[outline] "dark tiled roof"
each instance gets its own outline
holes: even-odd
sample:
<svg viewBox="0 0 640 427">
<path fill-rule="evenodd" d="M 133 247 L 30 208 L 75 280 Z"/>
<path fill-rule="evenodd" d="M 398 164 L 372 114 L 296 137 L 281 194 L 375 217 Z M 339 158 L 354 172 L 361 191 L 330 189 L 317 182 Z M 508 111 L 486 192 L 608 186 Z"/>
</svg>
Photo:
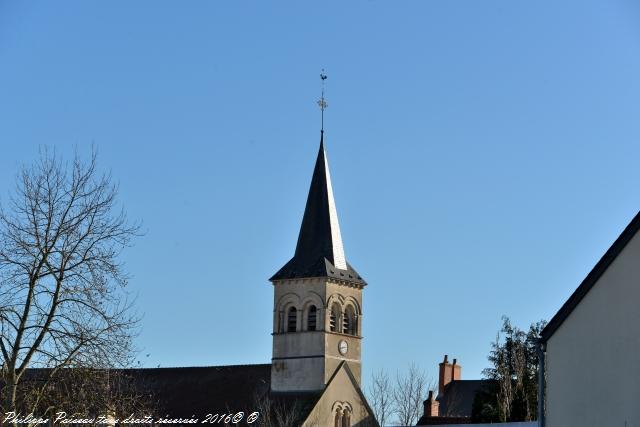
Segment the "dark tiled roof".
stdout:
<svg viewBox="0 0 640 427">
<path fill-rule="evenodd" d="M 445 386 L 443 394 L 437 397 L 439 404 L 439 412 L 440 416 L 453 417 L 471 417 L 472 413 L 473 402 L 476 395 L 482 388 L 489 384 L 490 380 L 454 380 Z"/>
<path fill-rule="evenodd" d="M 273 420 L 277 422 L 283 414 L 289 417 L 295 414 L 296 420 L 288 419 L 288 425 L 295 426 L 302 423 L 316 404 L 323 391 L 313 392 L 270 393 L 271 363 L 258 365 L 246 365 L 199 367 L 143 368 L 116 370 L 124 382 L 126 388 L 125 395 L 137 395 L 146 408 L 150 408 L 150 413 L 144 413 L 153 417 L 186 418 L 194 417 L 202 421 L 207 414 L 227 414 L 241 411 L 245 413 L 245 418 L 252 412 L 257 411 L 263 416 L 268 404 Z M 29 381 L 42 381 L 49 369 L 28 369 L 24 378 Z M 65 375 L 65 371 L 61 371 L 58 375 Z"/>
<path fill-rule="evenodd" d="M 312 178 L 302 223 L 294 256 L 290 261 L 271 277 L 271 281 L 296 278 L 321 277 L 330 277 L 362 284 L 366 283 L 350 265 L 346 263 L 346 269 L 336 268 L 336 262 L 340 266 L 345 267 L 337 260 L 342 260 L 344 256 L 337 218 L 332 221 L 331 212 L 335 207 L 329 178 L 327 174 L 328 168 L 325 156 L 323 137 L 321 137 L 320 146 Z M 334 253 L 337 249 L 338 253 Z"/>
<path fill-rule="evenodd" d="M 157 416 L 186 417 L 203 417 L 209 413 L 222 413 L 232 411 L 246 411 L 248 406 L 255 398 L 269 391 L 271 367 L 270 363 L 261 365 L 251 365 L 200 367 L 155 368 L 129 369 L 125 371 L 134 378 L 138 390 L 151 397 L 155 403 Z"/>
<path fill-rule="evenodd" d="M 640 211 L 633 219 L 579 286 L 541 332 L 541 339 L 544 343 L 550 338 L 581 301 L 602 275 L 640 229 Z"/>
<path fill-rule="evenodd" d="M 148 396 L 154 403 L 155 415 L 159 417 L 182 418 L 195 417 L 201 420 L 208 414 L 215 414 L 245 412 L 246 416 L 255 411 L 263 413 L 265 409 L 265 400 L 267 397 L 272 415 L 276 420 L 280 413 L 294 414 L 299 418 L 291 425 L 296 425 L 304 420 L 316 403 L 322 392 L 306 393 L 270 393 L 271 364 L 252 365 L 135 369 L 125 370 L 134 379 L 138 391 Z"/>
<path fill-rule="evenodd" d="M 299 278 L 322 277 L 330 277 L 342 280 L 358 283 L 365 284 L 364 280 L 360 276 L 347 262 L 348 270 L 336 269 L 329 260 L 323 257 L 318 259 L 314 264 L 304 267 L 300 264 L 299 260 L 294 257 L 273 276 L 270 280 L 272 281 L 277 280 Z"/>
</svg>

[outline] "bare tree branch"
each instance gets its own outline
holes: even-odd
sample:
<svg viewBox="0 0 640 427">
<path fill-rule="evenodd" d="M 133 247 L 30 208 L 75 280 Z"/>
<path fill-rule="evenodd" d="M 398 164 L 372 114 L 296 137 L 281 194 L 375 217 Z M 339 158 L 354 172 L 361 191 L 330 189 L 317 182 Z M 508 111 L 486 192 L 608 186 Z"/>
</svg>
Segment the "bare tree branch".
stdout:
<svg viewBox="0 0 640 427">
<path fill-rule="evenodd" d="M 67 403 L 67 410 L 75 408 L 88 409 L 112 404 L 105 399 L 113 394 L 109 391 L 117 382 L 119 392 L 123 391 L 117 368 L 129 366 L 133 353 L 132 339 L 135 335 L 138 321 L 126 292 L 127 276 L 119 259 L 120 252 L 139 234 L 139 226 L 128 222 L 125 213 L 116 209 L 117 188 L 108 175 L 97 172 L 95 150 L 85 163 L 77 153 L 70 165 L 62 161 L 53 153 L 43 148 L 38 159 L 31 167 L 24 167 L 19 175 L 14 193 L 7 206 L 0 206 L 0 348 L 2 357 L 0 410 L 48 411 Z M 79 396 L 83 396 L 83 405 L 78 404 Z M 121 400 L 130 402 L 128 397 Z"/>
<path fill-rule="evenodd" d="M 385 370 L 381 369 L 380 371 L 372 374 L 371 380 L 371 384 L 368 390 L 369 400 L 376 419 L 381 426 L 385 425 L 388 421 L 394 410 L 393 389 L 387 373 Z"/>
<path fill-rule="evenodd" d="M 420 416 L 423 407 L 422 403 L 426 396 L 426 392 L 428 387 L 428 381 L 425 373 L 418 368 L 413 362 L 404 376 L 397 372 L 395 386 L 393 390 L 393 399 L 396 413 L 399 425 L 412 425 L 416 423 Z"/>
</svg>

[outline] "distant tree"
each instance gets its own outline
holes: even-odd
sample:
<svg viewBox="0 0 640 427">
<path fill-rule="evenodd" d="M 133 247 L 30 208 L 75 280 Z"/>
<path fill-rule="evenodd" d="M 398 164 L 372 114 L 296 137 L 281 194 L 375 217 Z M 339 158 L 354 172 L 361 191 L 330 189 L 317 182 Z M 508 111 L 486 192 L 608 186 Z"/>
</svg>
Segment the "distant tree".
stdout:
<svg viewBox="0 0 640 427">
<path fill-rule="evenodd" d="M 132 339 L 136 333 L 137 319 L 124 289 L 128 278 L 119 259 L 120 253 L 138 233 L 138 226 L 128 224 L 124 212 L 116 209 L 117 189 L 108 175 L 100 174 L 96 168 L 96 154 L 84 163 L 77 154 L 69 165 L 47 150 L 43 150 L 38 161 L 22 169 L 13 195 L 6 204 L 0 205 L 0 333 L 0 411 L 34 412 L 46 416 L 61 408 L 68 412 L 103 411 L 114 413 L 131 410 L 135 405 L 134 395 L 124 396 L 129 388 L 120 368 L 129 366 L 133 358 Z"/>
<path fill-rule="evenodd" d="M 371 384 L 368 389 L 369 401 L 375 417 L 378 422 L 381 426 L 385 425 L 388 421 L 394 410 L 393 392 L 393 388 L 388 375 L 384 369 L 382 369 L 377 372 L 373 373 L 371 379 Z"/>
<path fill-rule="evenodd" d="M 541 330 L 546 326 L 546 321 L 541 321 L 531 324 L 527 333 L 512 325 L 509 319 L 505 315 L 502 319 L 502 327 L 495 340 L 491 345 L 491 349 L 488 359 L 491 365 L 483 371 L 483 375 L 490 380 L 484 390 L 478 393 L 473 403 L 472 420 L 480 422 L 496 422 L 527 421 L 536 420 L 538 373 L 538 355 L 537 348 Z"/>
<path fill-rule="evenodd" d="M 397 417 L 397 422 L 401 425 L 406 426 L 415 424 L 422 414 L 423 406 L 423 401 L 425 400 L 427 392 L 431 385 L 428 380 L 426 374 L 422 371 L 413 363 L 409 367 L 408 371 L 404 374 L 397 373 L 393 393 L 394 411 Z"/>
<path fill-rule="evenodd" d="M 382 369 L 372 374 L 371 383 L 366 390 L 367 399 L 374 414 L 375 419 L 380 426 L 388 425 L 392 421 L 399 425 L 412 425 L 421 417 L 423 410 L 423 403 L 429 390 L 437 388 L 437 382 L 420 370 L 415 363 L 411 363 L 406 372 L 397 371 L 395 378 L 391 379 L 386 370 Z"/>
<path fill-rule="evenodd" d="M 304 420 L 305 413 L 302 404 L 296 401 L 288 402 L 284 399 L 272 396 L 268 389 L 264 390 L 259 390 L 255 392 L 252 400 L 252 405 L 245 411 L 247 415 L 255 411 L 260 414 L 255 423 L 258 427 L 281 427 L 294 426 L 306 421 L 308 426 L 315 427 L 319 425 L 317 420 Z"/>
</svg>

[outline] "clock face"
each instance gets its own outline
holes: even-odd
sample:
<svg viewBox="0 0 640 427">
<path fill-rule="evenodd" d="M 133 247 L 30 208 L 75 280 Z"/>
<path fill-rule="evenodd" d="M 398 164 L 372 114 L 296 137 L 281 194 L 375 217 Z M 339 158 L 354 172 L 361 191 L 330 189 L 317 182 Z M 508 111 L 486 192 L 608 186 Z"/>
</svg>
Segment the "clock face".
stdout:
<svg viewBox="0 0 640 427">
<path fill-rule="evenodd" d="M 338 347 L 339 351 L 342 355 L 345 355 L 348 351 L 348 344 L 345 340 L 341 340 L 339 343 Z"/>
</svg>

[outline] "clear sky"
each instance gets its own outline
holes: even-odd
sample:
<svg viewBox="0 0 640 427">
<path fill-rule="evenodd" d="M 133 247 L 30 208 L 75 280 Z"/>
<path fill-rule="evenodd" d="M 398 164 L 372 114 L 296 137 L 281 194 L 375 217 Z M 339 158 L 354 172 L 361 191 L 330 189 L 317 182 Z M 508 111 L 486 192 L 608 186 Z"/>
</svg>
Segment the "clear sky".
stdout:
<svg viewBox="0 0 640 427">
<path fill-rule="evenodd" d="M 384 366 L 393 372 L 413 361 L 433 375 L 444 353 L 460 359 L 464 378 L 479 378 L 504 313 L 523 328 L 535 320 L 550 319 L 640 208 L 640 5 L 634 0 L 496 1 L 208 1 L 64 1 L 32 2 L 0 0 L 0 197 L 5 201 L 20 165 L 35 159 L 39 145 L 51 145 L 67 157 L 76 145 L 85 156 L 92 142 L 98 147 L 100 166 L 119 180 L 121 200 L 132 219 L 142 219 L 147 234 L 122 256 L 132 276 L 130 288 L 144 317 L 138 342 L 145 367 L 269 363 L 271 355 L 272 288 L 267 279 L 293 255 L 319 139 L 320 69 L 327 71 L 326 143 L 347 259 L 369 283 L 364 294 L 364 377 Z"/>
</svg>

